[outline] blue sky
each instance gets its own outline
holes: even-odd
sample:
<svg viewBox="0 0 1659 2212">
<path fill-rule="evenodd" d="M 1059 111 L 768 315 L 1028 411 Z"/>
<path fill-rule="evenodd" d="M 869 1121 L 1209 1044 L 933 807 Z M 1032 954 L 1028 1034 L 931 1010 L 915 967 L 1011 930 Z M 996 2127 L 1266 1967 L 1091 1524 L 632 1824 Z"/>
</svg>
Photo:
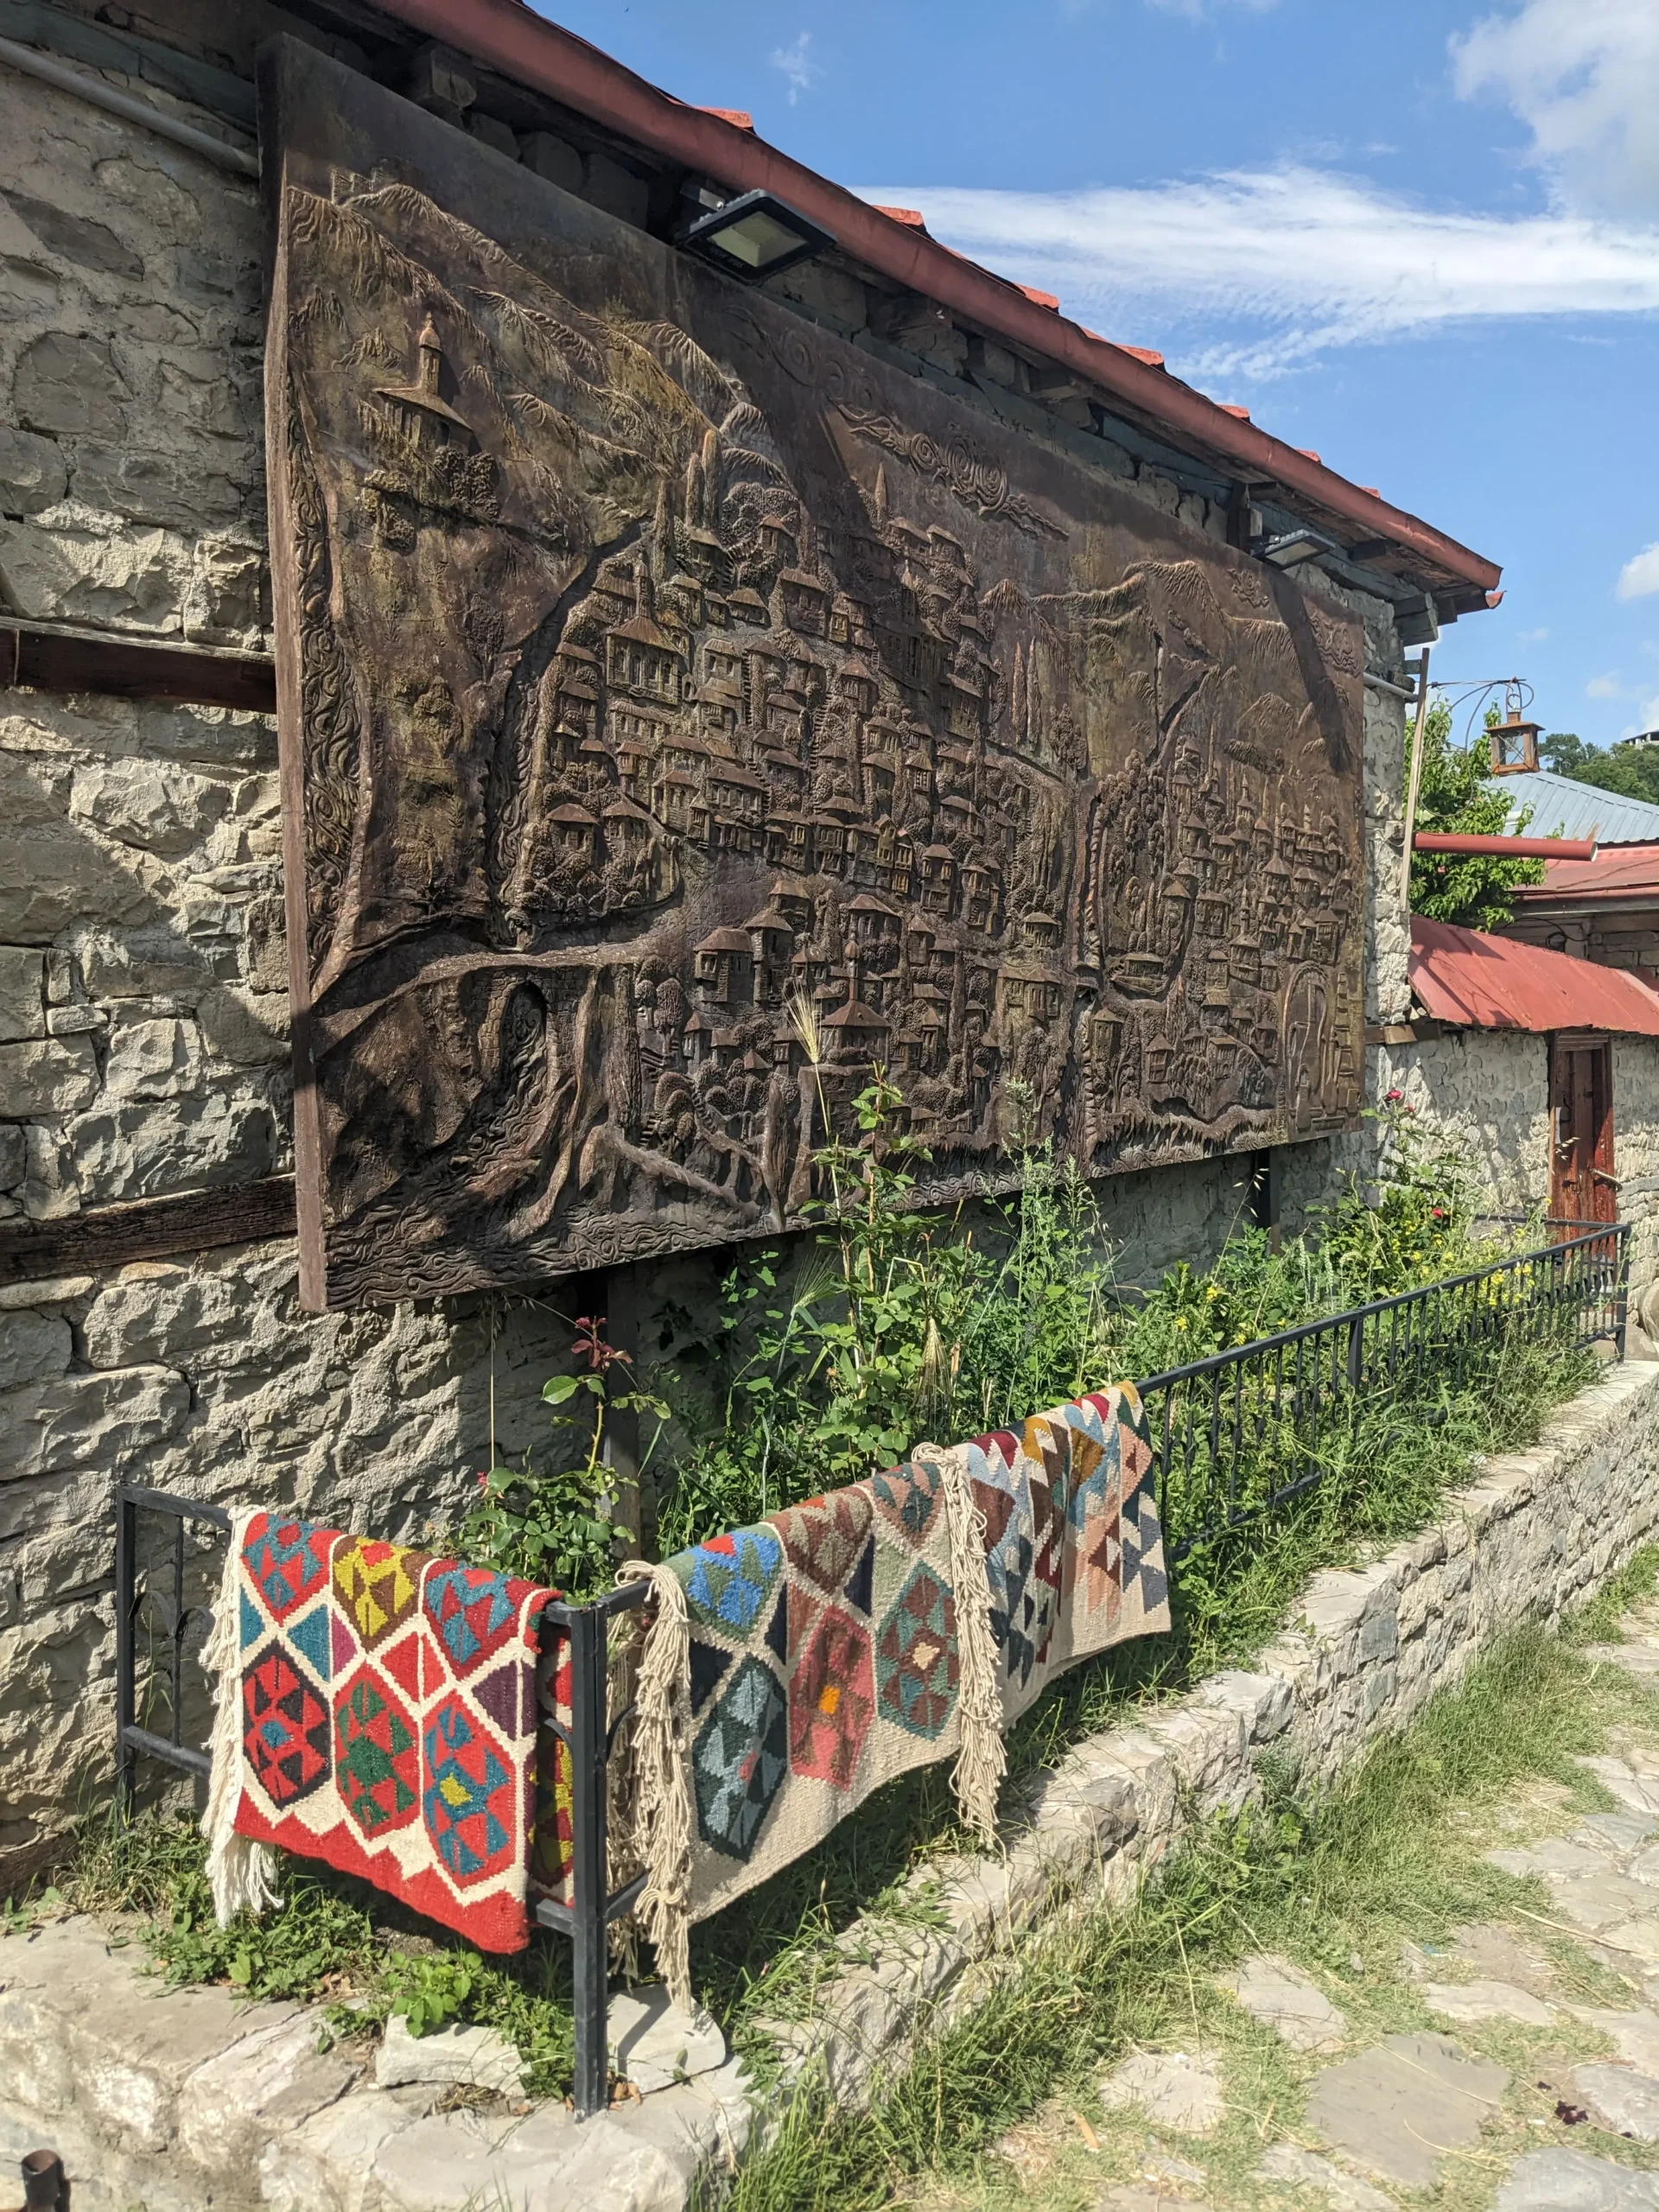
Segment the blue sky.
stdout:
<svg viewBox="0 0 1659 2212">
<path fill-rule="evenodd" d="M 934 233 L 1007 275 L 1058 293 L 1066 311 L 1112 336 L 1164 351 L 1173 370 L 1503 564 L 1508 596 L 1498 613 L 1464 619 L 1435 651 L 1435 674 L 1452 678 L 1522 676 L 1535 685 L 1537 719 L 1604 744 L 1659 719 L 1659 0 L 565 0 L 544 10 L 685 100 L 750 110 L 763 137 L 870 197 L 922 209 Z"/>
</svg>

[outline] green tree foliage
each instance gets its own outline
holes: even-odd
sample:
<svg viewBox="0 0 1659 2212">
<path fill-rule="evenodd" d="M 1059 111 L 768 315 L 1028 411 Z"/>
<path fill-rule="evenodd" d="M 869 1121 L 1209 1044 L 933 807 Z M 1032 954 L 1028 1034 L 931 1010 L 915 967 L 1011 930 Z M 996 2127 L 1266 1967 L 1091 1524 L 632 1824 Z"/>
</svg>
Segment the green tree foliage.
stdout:
<svg viewBox="0 0 1659 2212">
<path fill-rule="evenodd" d="M 1453 746 L 1451 709 L 1438 700 L 1429 709 L 1425 721 L 1423 762 L 1415 827 L 1420 831 L 1501 836 L 1509 827 L 1509 798 L 1491 772 L 1484 734 L 1466 751 Z M 1542 861 L 1414 853 L 1410 877 L 1410 910 L 1428 918 L 1476 929 L 1491 928 L 1512 918 L 1512 891 L 1520 886 L 1543 881 Z M 1523 810 L 1517 829 L 1524 828 L 1529 814 Z"/>
<path fill-rule="evenodd" d="M 1659 747 L 1604 749 L 1587 743 L 1573 733 L 1554 733 L 1540 740 L 1540 761 L 1567 779 L 1646 803 L 1659 804 Z"/>
</svg>

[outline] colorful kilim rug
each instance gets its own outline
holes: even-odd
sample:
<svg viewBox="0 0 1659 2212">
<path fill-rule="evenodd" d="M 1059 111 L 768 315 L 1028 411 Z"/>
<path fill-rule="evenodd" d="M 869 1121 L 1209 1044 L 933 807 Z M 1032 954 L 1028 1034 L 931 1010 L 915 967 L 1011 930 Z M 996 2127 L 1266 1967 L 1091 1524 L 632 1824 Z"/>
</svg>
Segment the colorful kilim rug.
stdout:
<svg viewBox="0 0 1659 2212">
<path fill-rule="evenodd" d="M 571 1852 L 568 1754 L 538 1719 L 544 1710 L 569 1718 L 569 1644 L 558 1638 L 541 1649 L 541 1610 L 555 1592 L 459 1561 L 260 1511 L 238 1523 L 210 1656 L 219 1670 L 210 1815 L 216 1857 L 237 1837 L 317 1859 L 365 1879 L 487 1951 L 514 1951 L 528 1942 L 526 1887 L 568 1899 Z M 258 1874 L 252 1891 L 232 1879 L 220 1904 L 257 1902 Z"/>
<path fill-rule="evenodd" d="M 671 1979 L 683 1941 L 677 1923 L 709 1916 L 812 1847 L 875 1789 L 908 1770 L 962 1751 L 966 1645 L 958 1595 L 969 1587 L 989 1618 L 984 1664 L 992 1741 L 1060 1669 L 1116 1642 L 1169 1628 L 1160 1525 L 1147 1475 L 1153 1458 L 1137 1395 L 1122 1386 L 1051 1411 L 1009 1431 L 948 1448 L 918 1446 L 909 1464 L 680 1553 L 657 1571 L 660 1603 L 652 1637 L 687 1635 L 689 1645 L 675 1711 L 658 1717 L 670 1764 L 651 1786 L 685 1808 L 665 1819 L 660 1805 L 641 1805 L 640 1856 L 653 1875 L 644 1916 Z M 951 1542 L 953 1518 L 969 1521 L 969 1573 Z"/>
<path fill-rule="evenodd" d="M 1154 1459 L 1138 1395 L 1129 1386 L 1117 1386 L 1029 1419 L 1019 1432 L 1001 1431 L 955 1447 L 983 1519 L 991 1630 L 999 1650 L 999 1682 L 1005 1727 L 1027 1709 L 1056 1674 L 1113 1644 L 1170 1628 L 1161 1522 L 1149 1473 Z"/>
</svg>

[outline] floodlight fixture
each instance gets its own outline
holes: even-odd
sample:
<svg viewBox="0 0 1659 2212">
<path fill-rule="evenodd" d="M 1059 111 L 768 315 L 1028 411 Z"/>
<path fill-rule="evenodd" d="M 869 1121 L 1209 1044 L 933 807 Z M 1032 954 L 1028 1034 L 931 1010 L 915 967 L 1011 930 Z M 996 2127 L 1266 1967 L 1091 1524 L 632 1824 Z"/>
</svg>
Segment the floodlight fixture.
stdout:
<svg viewBox="0 0 1659 2212">
<path fill-rule="evenodd" d="M 730 275 L 750 283 L 760 282 L 834 246 L 834 236 L 769 192 L 757 188 L 717 204 L 691 223 L 679 236 L 678 244 Z M 710 194 L 699 194 L 705 203 Z"/>
<path fill-rule="evenodd" d="M 1333 540 L 1312 528 L 1301 527 L 1275 535 L 1266 536 L 1255 541 L 1252 548 L 1262 558 L 1278 568 L 1287 569 L 1325 556 L 1342 555 L 1342 549 Z"/>
</svg>

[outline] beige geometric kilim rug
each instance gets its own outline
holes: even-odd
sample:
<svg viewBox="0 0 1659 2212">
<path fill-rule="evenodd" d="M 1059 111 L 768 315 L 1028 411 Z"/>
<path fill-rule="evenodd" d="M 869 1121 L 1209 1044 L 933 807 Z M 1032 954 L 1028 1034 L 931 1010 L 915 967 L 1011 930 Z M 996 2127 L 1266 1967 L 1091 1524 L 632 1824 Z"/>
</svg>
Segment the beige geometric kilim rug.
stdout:
<svg viewBox="0 0 1659 2212">
<path fill-rule="evenodd" d="M 1170 1626 L 1160 1524 L 1147 1474 L 1153 1459 L 1137 1395 L 1124 1384 L 964 1445 L 917 1447 L 907 1464 L 687 1549 L 652 1570 L 658 1604 L 641 1666 L 637 1848 L 652 1877 L 640 1913 L 666 1977 L 685 1998 L 684 1926 L 719 1910 L 813 1847 L 875 1789 L 916 1766 L 955 1757 L 957 1789 L 967 1819 L 988 1837 L 1002 1762 L 1000 1734 L 1059 1671 L 1109 1645 Z"/>
</svg>

